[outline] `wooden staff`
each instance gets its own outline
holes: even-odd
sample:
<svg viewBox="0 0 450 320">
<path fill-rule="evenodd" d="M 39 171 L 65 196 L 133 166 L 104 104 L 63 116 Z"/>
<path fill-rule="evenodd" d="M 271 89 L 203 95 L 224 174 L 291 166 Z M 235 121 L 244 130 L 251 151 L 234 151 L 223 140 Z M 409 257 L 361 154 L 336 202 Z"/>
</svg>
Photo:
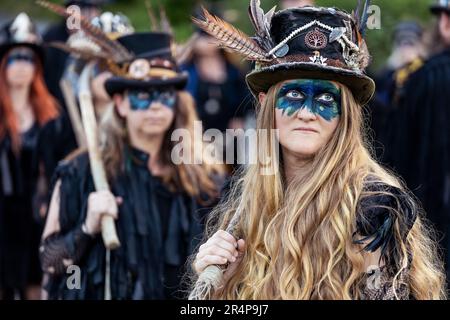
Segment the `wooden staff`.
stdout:
<svg viewBox="0 0 450 320">
<path fill-rule="evenodd" d="M 98 130 L 97 126 L 95 113 L 90 90 L 90 77 L 95 62 L 89 62 L 84 68 L 79 79 L 79 98 L 83 123 L 89 155 L 91 171 L 93 178 L 96 190 L 101 191 L 109 190 L 109 186 L 107 181 L 106 174 L 102 161 L 99 146 Z M 119 247 L 120 243 L 117 235 L 113 217 L 104 215 L 101 222 L 103 242 L 106 248 L 105 267 L 105 292 L 104 296 L 105 300 L 111 300 L 110 273 L 110 251 Z"/>
<path fill-rule="evenodd" d="M 100 150 L 98 144 L 99 144 L 98 131 L 95 113 L 90 90 L 90 76 L 93 66 L 92 62 L 85 66 L 81 74 L 79 81 L 80 86 L 79 91 L 79 98 L 83 123 L 89 155 L 91 171 L 93 178 L 96 190 L 101 191 L 110 190 L 108 184 L 104 167 L 102 162 Z M 120 245 L 115 228 L 114 219 L 109 216 L 103 216 L 102 221 L 102 234 L 105 247 L 109 249 L 117 249 Z"/>
<path fill-rule="evenodd" d="M 210 265 L 205 268 L 198 278 L 195 285 L 188 298 L 188 300 L 209 300 L 213 298 L 215 292 L 220 288 L 223 283 L 223 275 L 227 268 L 227 266 L 214 265 Z M 236 211 L 230 221 L 226 229 L 226 231 L 238 239 L 237 234 L 237 226 L 241 217 L 242 211 L 242 199 Z"/>
<path fill-rule="evenodd" d="M 62 78 L 60 81 L 60 87 L 66 104 L 69 117 L 72 127 L 74 131 L 77 142 L 78 147 L 82 148 L 86 146 L 86 138 L 84 132 L 80 114 L 72 87 L 70 81 L 67 79 Z"/>
</svg>

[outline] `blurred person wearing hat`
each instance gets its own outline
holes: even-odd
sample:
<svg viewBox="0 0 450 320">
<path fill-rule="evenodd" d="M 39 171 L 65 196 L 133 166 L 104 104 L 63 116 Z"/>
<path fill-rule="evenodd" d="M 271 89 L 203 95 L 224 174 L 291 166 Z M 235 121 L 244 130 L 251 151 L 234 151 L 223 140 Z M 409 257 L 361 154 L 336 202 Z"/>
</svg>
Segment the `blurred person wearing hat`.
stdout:
<svg viewBox="0 0 450 320">
<path fill-rule="evenodd" d="M 371 127 L 374 132 L 375 149 L 377 156 L 384 164 L 393 166 L 393 158 L 396 152 L 393 144 L 398 126 L 393 124 L 398 121 L 402 123 L 402 119 L 398 119 L 394 118 L 400 97 L 403 95 L 404 85 L 412 74 L 422 67 L 426 56 L 426 52 L 423 42 L 423 29 L 416 21 L 405 21 L 398 24 L 394 30 L 393 39 L 393 50 L 386 63 L 385 67 L 377 74 L 376 79 L 377 88 L 375 96 L 370 105 L 371 111 Z"/>
<path fill-rule="evenodd" d="M 436 17 L 437 36 L 431 46 L 440 50 L 427 60 L 423 67 L 410 76 L 404 88 L 402 97 L 399 103 L 398 119 L 402 119 L 396 134 L 397 140 L 395 147 L 397 153 L 395 161 L 396 168 L 416 195 L 421 201 L 427 213 L 427 218 L 431 220 L 439 232 L 441 245 L 444 249 L 447 272 L 447 278 L 450 274 L 450 176 L 450 128 L 448 124 L 450 120 L 450 59 L 450 1 L 441 0 L 431 7 L 431 11 Z"/>
<path fill-rule="evenodd" d="M 0 199 L 0 299 L 39 299 L 41 275 L 38 254 L 38 246 L 43 223 L 37 200 L 39 179 L 41 175 L 42 162 L 38 157 L 38 136 L 44 125 L 57 117 L 59 113 L 57 103 L 46 88 L 43 76 L 44 51 L 41 45 L 42 41 L 33 23 L 26 13 L 21 13 L 11 22 L 6 24 L 0 31 Z"/>
<path fill-rule="evenodd" d="M 52 141 L 54 148 L 45 150 L 50 153 L 45 154 L 46 160 L 46 175 L 50 179 L 59 161 L 76 149 L 78 145 L 77 137 L 74 130 L 66 105 L 66 101 L 61 88 L 60 82 L 67 70 L 71 68 L 72 61 L 69 57 L 68 53 L 48 45 L 45 50 L 46 56 L 44 67 L 44 74 L 46 83 L 50 91 L 62 107 L 61 116 L 47 124 L 44 131 L 46 137 L 52 137 Z M 80 14 L 89 20 L 101 14 L 101 8 L 108 0 L 66 0 L 64 3 L 66 9 L 74 5 L 80 7 Z M 79 30 L 68 30 L 65 19 L 55 24 L 50 26 L 43 35 L 43 39 L 45 43 L 60 42 L 66 42 L 71 34 L 75 33 Z"/>
<path fill-rule="evenodd" d="M 264 13 L 257 0 L 250 2 L 250 14 L 257 36 L 250 38 L 207 12 L 198 24 L 217 38 L 223 46 L 236 51 L 255 63 L 255 68 L 247 77 L 247 82 L 258 103 L 257 129 L 278 129 L 279 160 L 273 160 L 274 174 L 262 175 L 263 162 L 248 166 L 230 185 L 228 195 L 211 215 L 206 240 L 194 258 L 193 267 L 200 280 L 191 292 L 191 298 L 244 299 L 268 300 L 273 299 L 299 300 L 304 299 L 445 299 L 443 268 L 431 236 L 432 231 L 423 219 L 419 205 L 397 178 L 378 164 L 370 154 L 364 137 L 362 109 L 375 92 L 375 84 L 364 72 L 369 62 L 369 54 L 364 38 L 367 2 L 358 7 L 353 16 L 335 8 L 304 7 Z M 269 139 L 258 141 L 257 150 L 265 156 L 264 160 L 278 158 Z M 211 265 L 222 265 L 221 278 L 214 278 L 210 287 L 208 276 L 202 276 L 204 270 Z"/>
<path fill-rule="evenodd" d="M 202 122 L 203 130 L 215 129 L 223 133 L 228 129 L 244 129 L 250 123 L 254 123 L 255 118 L 251 104 L 251 95 L 245 84 L 245 70 L 249 65 L 237 65 L 234 61 L 236 57 L 218 46 L 214 38 L 199 28 L 193 37 L 190 54 L 181 66 L 189 75 L 187 89 L 195 99 L 198 116 Z M 222 146 L 224 150 L 232 150 L 227 147 L 233 148 L 234 155 L 246 151 L 235 148 L 237 139 L 227 139 L 227 145 Z M 229 171 L 236 169 L 237 165 L 229 165 Z M 216 13 L 220 12 L 217 7 L 211 7 Z M 237 163 L 236 155 L 233 163 Z"/>
<path fill-rule="evenodd" d="M 61 91 L 59 82 L 66 68 L 67 63 L 68 54 L 51 47 L 47 49 L 46 63 L 47 62 L 45 70 L 45 79 L 51 92 L 58 100 L 63 107 L 65 107 L 65 102 Z M 80 9 L 80 14 L 90 21 L 95 17 L 101 15 L 101 7 L 108 1 L 104 0 L 65 0 L 64 4 L 66 8 L 73 6 L 78 6 Z M 66 42 L 72 32 L 73 33 L 78 30 L 68 30 L 65 19 L 58 23 L 52 26 L 50 26 L 43 36 L 43 40 L 47 43 L 58 41 L 59 42 Z"/>
<path fill-rule="evenodd" d="M 86 146 L 78 100 L 79 86 L 79 77 L 82 70 L 86 63 L 93 60 L 97 62 L 93 71 L 91 82 L 91 86 L 95 109 L 96 114 L 99 120 L 104 113 L 112 104 L 112 99 L 107 93 L 104 88 L 104 83 L 112 74 L 106 63 L 101 63 L 96 57 L 96 51 L 100 51 L 103 49 L 91 41 L 87 35 L 81 30 L 70 35 L 67 42 L 55 41 L 48 44 L 58 50 L 70 54 L 67 60 L 67 66 L 60 82 L 63 93 L 67 114 L 74 132 L 76 140 L 76 144 L 66 145 L 67 141 L 58 135 L 58 131 L 61 130 L 62 120 L 60 119 L 48 124 L 42 131 L 39 142 L 44 145 L 52 140 L 53 148 L 47 148 L 43 147 L 39 149 L 42 151 L 41 157 L 45 160 L 45 171 L 48 179 L 50 180 L 59 161 L 76 148 Z M 91 23 L 94 29 L 92 30 L 101 29 L 109 39 L 115 39 L 120 36 L 135 32 L 127 17 L 122 14 L 114 14 L 110 12 L 105 12 L 100 15 L 90 20 L 84 16 L 85 21 Z"/>
<path fill-rule="evenodd" d="M 200 161 L 200 165 L 174 161 L 171 153 L 177 143 L 170 138 L 175 131 L 189 132 L 190 141 L 183 141 L 186 145 L 183 153 L 190 153 L 195 161 L 205 160 L 197 147 L 202 143 L 201 136 L 194 135 L 194 123 L 197 119 L 193 99 L 185 90 L 187 75 L 180 71 L 175 57 L 172 53 L 173 41 L 169 31 L 162 28 L 149 32 L 133 33 L 111 40 L 96 41 L 94 37 L 89 38 L 104 49 L 96 52 L 98 61 L 106 64 L 113 75 L 105 81 L 104 88 L 113 101 L 113 107 L 106 110 L 99 127 L 101 159 L 112 191 L 95 191 L 88 154 L 83 151 L 73 155 L 60 164 L 56 171 L 54 188 L 40 252 L 43 270 L 48 274 L 48 281 L 45 286 L 49 299 L 66 299 L 99 300 L 106 298 L 105 284 L 109 283 L 110 298 L 119 300 L 170 299 L 180 296 L 181 280 L 186 259 L 196 244 L 196 238 L 202 235 L 202 222 L 210 204 L 216 201 L 223 168 L 215 163 Z M 109 265 L 110 273 L 105 273 L 106 251 L 101 235 L 101 220 L 104 215 L 114 217 L 121 246 L 110 253 Z M 81 290 L 71 290 L 65 285 L 68 278 L 67 269 L 73 263 L 81 268 Z M 85 25 L 87 37 L 90 28 Z"/>
</svg>

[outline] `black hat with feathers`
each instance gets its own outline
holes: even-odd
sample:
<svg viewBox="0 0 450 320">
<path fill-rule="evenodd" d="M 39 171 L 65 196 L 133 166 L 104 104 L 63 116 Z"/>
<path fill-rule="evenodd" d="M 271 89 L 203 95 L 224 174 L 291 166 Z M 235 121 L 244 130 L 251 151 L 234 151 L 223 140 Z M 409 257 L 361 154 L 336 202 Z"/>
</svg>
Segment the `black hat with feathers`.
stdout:
<svg viewBox="0 0 450 320">
<path fill-rule="evenodd" d="M 351 15 L 341 10 L 334 8 L 306 7 L 286 9 L 276 12 L 275 7 L 265 14 L 260 5 L 260 0 L 250 0 L 249 14 L 256 33 L 254 37 L 250 38 L 241 31 L 226 22 L 204 10 L 204 19 L 193 19 L 197 25 L 217 39 L 221 45 L 244 56 L 248 60 L 255 61 L 255 68 L 246 78 L 249 87 L 256 98 L 260 92 L 266 92 L 272 86 L 279 82 L 291 79 L 320 79 L 336 81 L 346 85 L 352 92 L 356 100 L 362 105 L 367 103 L 373 95 L 375 90 L 374 81 L 365 74 L 365 70 L 371 60 L 364 37 L 365 29 L 367 22 L 369 1 L 359 1 L 355 12 Z"/>
</svg>

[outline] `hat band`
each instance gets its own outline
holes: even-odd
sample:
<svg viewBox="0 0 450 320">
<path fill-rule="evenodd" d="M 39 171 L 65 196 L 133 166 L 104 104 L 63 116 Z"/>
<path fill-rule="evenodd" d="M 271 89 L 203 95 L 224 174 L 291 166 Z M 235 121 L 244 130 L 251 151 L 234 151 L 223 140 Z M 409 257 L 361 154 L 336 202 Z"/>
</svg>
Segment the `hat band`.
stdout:
<svg viewBox="0 0 450 320">
<path fill-rule="evenodd" d="M 315 20 L 303 26 L 298 28 L 292 32 L 282 41 L 268 53 L 276 58 L 275 53 L 301 32 L 306 30 L 316 25 L 331 32 L 330 39 L 334 31 L 337 32 L 341 29 L 338 27 L 332 27 L 328 25 L 324 24 L 317 20 Z M 358 52 L 360 50 L 358 46 L 350 40 L 348 38 L 344 33 L 338 38 L 332 40 L 338 41 L 342 39 L 352 49 Z M 344 46 L 342 42 L 341 45 Z"/>
<path fill-rule="evenodd" d="M 159 59 L 155 59 L 151 61 L 144 59 L 138 59 L 130 63 L 126 63 L 120 66 L 109 59 L 108 63 L 108 67 L 111 72 L 116 75 L 125 78 L 129 79 L 142 80 L 147 80 L 151 78 L 161 78 L 165 79 L 174 78 L 178 76 L 178 72 L 177 72 L 169 67 L 174 67 L 173 63 L 167 60 Z"/>
</svg>

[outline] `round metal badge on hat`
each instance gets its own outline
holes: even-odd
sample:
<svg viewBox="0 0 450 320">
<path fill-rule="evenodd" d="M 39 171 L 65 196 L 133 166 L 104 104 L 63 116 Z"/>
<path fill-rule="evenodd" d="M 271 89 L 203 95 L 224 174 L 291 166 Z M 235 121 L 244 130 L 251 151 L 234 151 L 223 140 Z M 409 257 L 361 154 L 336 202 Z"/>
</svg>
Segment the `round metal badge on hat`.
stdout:
<svg viewBox="0 0 450 320">
<path fill-rule="evenodd" d="M 315 28 L 314 31 L 311 31 L 306 34 L 305 39 L 305 44 L 310 48 L 316 50 L 322 49 L 326 47 L 328 43 L 327 36 L 323 33 L 317 28 Z"/>
<path fill-rule="evenodd" d="M 148 75 L 150 70 L 150 66 L 149 62 L 145 59 L 137 59 L 130 64 L 129 70 L 129 74 L 132 78 L 137 79 L 144 79 L 149 76 Z"/>
</svg>

